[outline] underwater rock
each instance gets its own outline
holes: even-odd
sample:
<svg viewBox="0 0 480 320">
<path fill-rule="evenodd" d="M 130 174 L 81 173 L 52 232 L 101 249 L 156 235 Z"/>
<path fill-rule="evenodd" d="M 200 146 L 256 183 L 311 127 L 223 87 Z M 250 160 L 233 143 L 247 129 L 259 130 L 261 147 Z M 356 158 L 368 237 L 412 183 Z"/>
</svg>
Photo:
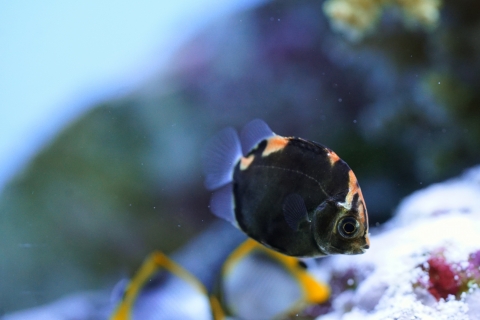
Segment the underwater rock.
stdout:
<svg viewBox="0 0 480 320">
<path fill-rule="evenodd" d="M 377 230 L 371 230 L 374 234 L 371 238 L 371 250 L 360 256 L 337 256 L 321 261 L 318 270 L 324 277 L 330 275 L 333 299 L 334 288 L 338 287 L 339 273 L 349 274 L 362 273 L 366 278 L 356 282 L 354 287 L 345 284 L 343 293 L 336 293 L 341 303 L 333 301 L 330 313 L 316 319 L 454 319 L 468 319 L 478 317 L 480 301 L 480 222 L 480 208 L 476 199 L 480 199 L 480 166 L 470 170 L 460 177 L 443 183 L 433 185 L 406 198 L 399 207 L 393 219 Z M 348 304 L 344 301 L 348 295 Z"/>
</svg>

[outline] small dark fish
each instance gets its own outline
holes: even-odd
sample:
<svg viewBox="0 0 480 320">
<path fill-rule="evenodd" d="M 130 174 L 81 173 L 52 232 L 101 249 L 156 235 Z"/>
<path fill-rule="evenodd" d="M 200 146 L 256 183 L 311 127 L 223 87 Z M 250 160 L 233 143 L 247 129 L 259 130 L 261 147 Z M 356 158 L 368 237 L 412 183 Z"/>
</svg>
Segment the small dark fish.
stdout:
<svg viewBox="0 0 480 320">
<path fill-rule="evenodd" d="M 284 137 L 274 134 L 265 122 L 256 118 L 243 128 L 239 138 L 234 128 L 226 128 L 210 140 L 204 152 L 203 159 L 206 176 L 205 185 L 210 190 L 215 190 L 209 205 L 213 213 L 233 224 L 252 238 L 266 246 L 286 255 L 302 257 L 315 257 L 333 254 L 362 254 L 369 248 L 368 225 L 367 211 L 361 190 L 353 170 L 330 149 L 318 143 L 294 137 Z"/>
</svg>

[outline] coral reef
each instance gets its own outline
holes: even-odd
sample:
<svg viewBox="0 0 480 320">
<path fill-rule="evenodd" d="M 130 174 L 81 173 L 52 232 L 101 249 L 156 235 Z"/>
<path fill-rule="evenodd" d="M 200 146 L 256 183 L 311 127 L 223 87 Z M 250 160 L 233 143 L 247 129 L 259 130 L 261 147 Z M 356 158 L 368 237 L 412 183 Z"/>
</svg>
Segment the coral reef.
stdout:
<svg viewBox="0 0 480 320">
<path fill-rule="evenodd" d="M 477 289 L 480 284 L 480 250 L 474 252 L 469 255 L 468 260 L 464 260 L 459 262 L 452 262 L 447 260 L 443 253 L 443 248 L 437 252 L 433 252 L 426 262 L 420 267 L 425 273 L 421 275 L 417 283 L 418 287 L 425 289 L 438 301 L 441 299 L 462 299 L 464 293 L 471 293 Z"/>
<path fill-rule="evenodd" d="M 400 10 L 403 14 L 403 19 L 406 24 L 411 25 L 418 24 L 428 28 L 435 27 L 438 23 L 440 15 L 439 11 L 441 4 L 440 0 L 329 0 L 324 3 L 324 11 L 330 18 L 332 27 L 336 30 L 344 34 L 352 40 L 358 40 L 370 32 L 372 32 L 380 19 L 383 11 L 388 7 L 394 7 Z"/>
</svg>

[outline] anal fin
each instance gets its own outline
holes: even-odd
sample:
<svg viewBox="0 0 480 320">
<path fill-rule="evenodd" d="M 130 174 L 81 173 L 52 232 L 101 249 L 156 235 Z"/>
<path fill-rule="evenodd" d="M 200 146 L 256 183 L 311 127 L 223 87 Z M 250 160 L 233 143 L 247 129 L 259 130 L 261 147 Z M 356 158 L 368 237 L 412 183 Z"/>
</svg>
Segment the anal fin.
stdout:
<svg viewBox="0 0 480 320">
<path fill-rule="evenodd" d="M 238 228 L 238 224 L 235 217 L 234 204 L 233 185 L 230 183 L 213 192 L 210 202 L 210 210 L 218 217 L 230 222 Z"/>
</svg>

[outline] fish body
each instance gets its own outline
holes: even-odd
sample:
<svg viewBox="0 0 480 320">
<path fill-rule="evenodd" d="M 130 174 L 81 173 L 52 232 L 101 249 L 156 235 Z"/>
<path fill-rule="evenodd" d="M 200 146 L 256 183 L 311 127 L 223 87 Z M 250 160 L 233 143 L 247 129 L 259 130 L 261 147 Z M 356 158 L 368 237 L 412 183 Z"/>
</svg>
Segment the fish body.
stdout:
<svg viewBox="0 0 480 320">
<path fill-rule="evenodd" d="M 318 143 L 295 137 L 284 137 L 274 134 L 264 122 L 257 119 L 246 125 L 239 137 L 234 129 L 230 128 L 225 129 L 212 139 L 205 149 L 204 162 L 207 188 L 213 191 L 210 207 L 215 214 L 231 222 L 250 237 L 270 248 L 287 255 L 301 257 L 315 257 L 333 254 L 361 254 L 369 247 L 368 228 L 368 215 L 361 189 L 352 170 L 334 151 Z"/>
</svg>

